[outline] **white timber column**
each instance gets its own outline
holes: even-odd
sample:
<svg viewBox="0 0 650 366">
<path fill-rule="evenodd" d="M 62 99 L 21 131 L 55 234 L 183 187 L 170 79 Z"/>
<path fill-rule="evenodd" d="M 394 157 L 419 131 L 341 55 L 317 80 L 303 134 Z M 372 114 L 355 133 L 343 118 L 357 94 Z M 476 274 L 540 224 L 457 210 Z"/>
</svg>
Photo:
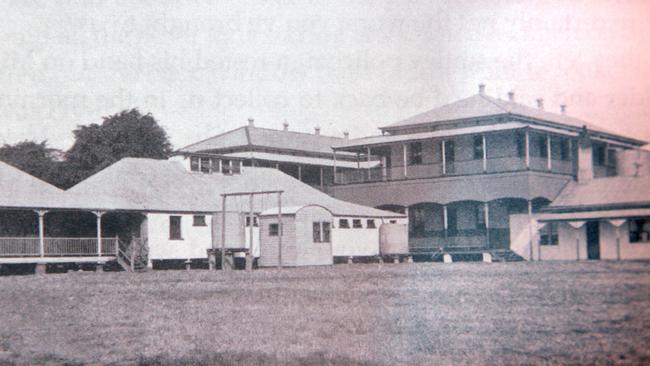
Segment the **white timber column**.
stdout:
<svg viewBox="0 0 650 366">
<path fill-rule="evenodd" d="M 357 169 L 360 169 L 360 153 L 356 153 Z"/>
<path fill-rule="evenodd" d="M 283 265 L 282 260 L 283 249 L 282 246 L 283 231 L 282 222 L 282 192 L 278 192 L 278 231 L 279 229 L 278 236 L 278 268 L 282 268 Z M 260 229 L 261 231 L 261 227 L 260 225 Z"/>
<path fill-rule="evenodd" d="M 444 235 L 445 239 L 447 239 L 448 235 L 448 212 L 447 205 L 443 205 L 443 217 Z M 447 244 L 446 242 L 445 245 Z"/>
<path fill-rule="evenodd" d="M 404 173 L 404 177 L 407 178 L 408 176 L 407 156 L 407 144 L 404 144 L 403 147 L 403 157 Z"/>
<path fill-rule="evenodd" d="M 550 172 L 552 168 L 552 159 L 551 154 L 552 156 L 551 149 L 551 141 L 550 134 L 547 134 L 546 142 L 547 148 L 547 168 Z"/>
<path fill-rule="evenodd" d="M 336 183 L 337 183 L 337 165 L 336 150 L 333 150 L 333 182 Z"/>
<path fill-rule="evenodd" d="M 487 245 L 489 249 L 490 247 L 490 240 L 489 231 L 490 227 L 489 216 L 489 202 L 487 201 L 485 202 L 484 203 L 484 218 L 486 230 L 486 235 Z"/>
<path fill-rule="evenodd" d="M 300 165 L 298 165 L 298 180 L 301 181 L 302 181 L 302 166 Z"/>
<path fill-rule="evenodd" d="M 486 139 L 485 135 L 482 135 L 482 151 L 483 167 L 483 171 L 484 173 L 487 172 L 487 150 Z"/>
<path fill-rule="evenodd" d="M 446 175 L 446 149 L 445 140 L 442 140 L 441 144 L 441 148 L 442 154 L 441 152 L 442 158 L 442 174 L 445 175 Z"/>
<path fill-rule="evenodd" d="M 218 161 L 218 172 L 222 174 L 223 173 L 222 166 L 222 161 L 220 158 Z"/>
<path fill-rule="evenodd" d="M 44 220 L 45 214 L 49 211 L 45 210 L 36 210 L 34 211 L 38 214 L 39 234 L 39 253 L 40 257 L 44 257 L 45 255 L 45 231 Z"/>
<path fill-rule="evenodd" d="M 320 167 L 319 172 L 320 173 L 319 176 L 320 188 L 322 192 L 324 189 L 324 171 L 323 167 Z"/>
<path fill-rule="evenodd" d="M 534 235 L 533 228 L 534 222 L 533 224 L 532 207 L 532 200 L 527 200 L 528 216 L 528 221 L 529 243 L 529 252 L 530 260 L 533 261 L 534 259 L 533 245 L 533 241 Z"/>
<path fill-rule="evenodd" d="M 530 139 L 529 130 L 530 129 L 526 128 L 525 133 L 525 160 L 526 168 L 530 168 Z"/>
<path fill-rule="evenodd" d="M 569 221 L 568 224 L 575 229 L 576 250 L 576 261 L 580 261 L 580 230 L 582 227 L 586 222 L 584 221 Z"/>
<path fill-rule="evenodd" d="M 226 230 L 226 195 L 222 194 L 222 213 L 221 236 L 221 259 L 220 257 L 221 263 L 221 271 L 225 270 L 225 252 Z"/>
<path fill-rule="evenodd" d="M 367 160 L 366 158 L 367 164 L 367 171 L 368 181 L 372 180 L 371 179 L 371 168 L 370 164 L 371 158 L 370 160 L 371 151 L 370 147 L 367 147 Z"/>
<path fill-rule="evenodd" d="M 246 262 L 245 267 L 246 271 L 252 271 L 253 265 L 254 256 L 253 251 L 253 239 L 254 209 L 253 205 L 254 201 L 254 197 L 253 194 L 250 194 L 249 199 L 249 242 L 248 251 L 246 257 Z"/>
<path fill-rule="evenodd" d="M 278 162 L 277 164 L 276 162 L 275 167 L 277 170 L 280 170 L 280 166 Z"/>
<path fill-rule="evenodd" d="M 102 216 L 107 212 L 101 211 L 93 211 L 93 212 L 96 216 L 96 220 L 97 242 L 97 253 L 100 258 L 102 255 L 102 237 L 101 228 Z"/>
<path fill-rule="evenodd" d="M 626 220 L 624 219 L 611 219 L 607 221 L 616 228 L 616 258 L 617 260 L 621 260 L 620 243 L 620 229 L 623 224 L 625 224 Z"/>
</svg>

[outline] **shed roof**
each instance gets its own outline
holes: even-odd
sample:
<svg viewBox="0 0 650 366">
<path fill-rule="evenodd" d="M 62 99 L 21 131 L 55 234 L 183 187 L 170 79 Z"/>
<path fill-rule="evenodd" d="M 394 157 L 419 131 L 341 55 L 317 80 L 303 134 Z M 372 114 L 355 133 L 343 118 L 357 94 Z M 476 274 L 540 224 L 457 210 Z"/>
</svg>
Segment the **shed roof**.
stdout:
<svg viewBox="0 0 650 366">
<path fill-rule="evenodd" d="M 125 158 L 81 182 L 65 192 L 69 201 L 81 208 L 116 210 L 128 210 L 170 212 L 212 212 L 221 211 L 221 193 L 228 193 L 283 190 L 282 203 L 288 207 L 315 204 L 322 205 L 337 215 L 384 217 L 403 217 L 403 215 L 359 205 L 339 200 L 307 185 L 276 169 L 253 167 L 245 167 L 239 175 L 207 174 L 187 171 L 179 161 L 133 158 Z M 255 198 L 254 211 L 259 212 L 277 206 L 277 199 L 273 194 Z M 248 210 L 248 197 L 236 198 L 232 197 L 227 200 L 227 210 L 235 209 Z"/>
<path fill-rule="evenodd" d="M 63 191 L 56 187 L 4 162 L 0 161 L 0 207 L 11 208 L 47 208 L 61 204 L 63 199 Z"/>
<path fill-rule="evenodd" d="M 549 206 L 546 211 L 580 211 L 588 209 L 601 208 L 650 206 L 650 176 L 633 177 L 616 176 L 612 177 L 593 179 L 586 182 L 577 182 L 573 181 L 569 182 L 554 201 Z"/>
<path fill-rule="evenodd" d="M 332 153 L 331 146 L 345 140 L 344 138 L 292 131 L 279 130 L 249 126 L 245 126 L 229 131 L 181 148 L 179 151 L 184 152 L 193 152 L 210 151 L 247 146 L 255 146 L 281 150 L 305 151 L 313 153 L 328 154 Z"/>
<path fill-rule="evenodd" d="M 580 119 L 563 114 L 555 113 L 513 102 L 491 97 L 480 93 L 433 109 L 428 111 L 385 126 L 380 129 L 389 130 L 407 127 L 415 127 L 426 124 L 432 124 L 472 118 L 496 116 L 507 114 L 530 118 L 578 128 L 585 126 L 592 130 L 609 134 L 630 140 L 642 145 L 646 144 L 647 142 L 624 137 L 603 128 Z"/>
</svg>

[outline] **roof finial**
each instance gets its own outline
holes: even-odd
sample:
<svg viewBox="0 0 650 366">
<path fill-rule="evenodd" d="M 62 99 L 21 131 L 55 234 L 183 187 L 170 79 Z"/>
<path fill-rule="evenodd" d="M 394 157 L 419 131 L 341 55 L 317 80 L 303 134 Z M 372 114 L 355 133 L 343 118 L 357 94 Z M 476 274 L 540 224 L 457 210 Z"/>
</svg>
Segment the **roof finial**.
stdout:
<svg viewBox="0 0 650 366">
<path fill-rule="evenodd" d="M 283 125 L 283 129 L 284 131 L 288 131 L 289 125 L 289 124 L 285 118 Z"/>
<path fill-rule="evenodd" d="M 515 92 L 513 91 L 509 91 L 508 94 L 508 98 L 510 102 L 515 102 Z"/>
<path fill-rule="evenodd" d="M 253 117 L 249 117 L 248 120 L 248 124 L 250 127 L 254 127 L 254 119 Z"/>
</svg>

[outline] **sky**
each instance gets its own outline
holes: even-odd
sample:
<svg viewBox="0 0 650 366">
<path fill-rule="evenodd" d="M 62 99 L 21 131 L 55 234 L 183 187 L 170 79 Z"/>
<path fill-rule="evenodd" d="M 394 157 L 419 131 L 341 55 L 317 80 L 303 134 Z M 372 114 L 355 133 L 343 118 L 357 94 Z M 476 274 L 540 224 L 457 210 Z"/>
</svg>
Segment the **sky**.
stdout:
<svg viewBox="0 0 650 366">
<path fill-rule="evenodd" d="M 292 130 L 311 132 L 320 125 L 323 134 L 339 136 L 346 130 L 355 138 L 379 133 L 377 128 L 476 93 L 478 83 L 486 83 L 486 94 L 505 99 L 512 89 L 518 102 L 534 106 L 536 98 L 544 98 L 546 110 L 559 110 L 559 104 L 568 104 L 567 113 L 616 132 L 650 141 L 650 1 L 408 1 L 198 1 L 174 2 L 152 1 L 60 1 L 0 0 L 0 144 L 26 140 L 47 141 L 51 147 L 67 150 L 74 141 L 72 130 L 78 126 L 102 122 L 101 118 L 135 106 L 143 113 L 151 113 L 166 130 L 175 149 L 242 125 L 252 116 L 259 127 L 281 128 L 285 120 Z"/>
</svg>

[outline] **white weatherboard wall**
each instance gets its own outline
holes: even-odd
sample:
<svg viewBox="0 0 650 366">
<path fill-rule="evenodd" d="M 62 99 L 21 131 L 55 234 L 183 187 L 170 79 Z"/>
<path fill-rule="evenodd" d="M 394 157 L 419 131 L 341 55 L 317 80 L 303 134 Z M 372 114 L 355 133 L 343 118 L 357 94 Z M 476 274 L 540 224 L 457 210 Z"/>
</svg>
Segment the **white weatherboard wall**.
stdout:
<svg viewBox="0 0 650 366">
<path fill-rule="evenodd" d="M 379 228 L 381 225 L 381 219 L 374 219 L 376 228 L 372 229 L 367 229 L 367 219 L 355 217 L 340 217 L 338 216 L 333 218 L 332 241 L 332 248 L 333 256 L 337 257 L 342 256 L 375 256 L 379 254 Z M 340 228 L 339 219 L 347 219 L 350 227 L 348 228 Z M 362 224 L 362 228 L 353 228 L 353 219 L 361 219 Z"/>
<path fill-rule="evenodd" d="M 263 267 L 276 266 L 278 265 L 279 236 L 269 236 L 269 224 L 278 224 L 277 215 L 260 216 L 260 241 L 261 243 L 259 265 Z M 282 215 L 282 266 L 297 266 L 296 234 L 295 215 Z"/>
<path fill-rule="evenodd" d="M 150 260 L 178 259 L 207 258 L 207 249 L 211 248 L 212 235 L 211 234 L 211 215 L 205 215 L 206 226 L 193 226 L 193 214 L 148 213 L 147 218 L 149 257 Z M 169 236 L 170 232 L 170 216 L 181 216 L 181 235 L 184 240 L 170 240 Z"/>
<path fill-rule="evenodd" d="M 298 210 L 295 216 L 296 265 L 329 265 L 333 264 L 332 247 L 332 242 L 315 242 L 313 236 L 313 222 L 332 222 L 332 216 L 330 212 L 324 208 L 319 206 L 308 206 Z"/>
<path fill-rule="evenodd" d="M 345 217 L 337 216 L 333 218 L 332 241 L 332 253 L 334 257 L 376 256 L 379 255 L 380 239 L 380 227 L 382 223 L 392 221 L 379 218 L 371 218 Z M 339 227 L 339 219 L 347 219 L 351 228 L 344 229 Z M 353 219 L 361 219 L 362 223 L 362 228 L 353 228 Z M 367 220 L 374 219 L 376 228 L 367 229 Z M 396 224 L 408 224 L 408 219 L 404 218 L 402 219 L 395 219 Z"/>
<path fill-rule="evenodd" d="M 629 222 L 625 222 L 620 228 L 620 249 L 621 259 L 650 259 L 650 242 L 644 242 L 630 243 L 629 238 Z M 600 253 L 601 259 L 617 259 L 616 248 L 616 228 L 608 222 L 603 220 L 604 221 L 600 221 L 599 229 L 600 241 Z"/>
</svg>

